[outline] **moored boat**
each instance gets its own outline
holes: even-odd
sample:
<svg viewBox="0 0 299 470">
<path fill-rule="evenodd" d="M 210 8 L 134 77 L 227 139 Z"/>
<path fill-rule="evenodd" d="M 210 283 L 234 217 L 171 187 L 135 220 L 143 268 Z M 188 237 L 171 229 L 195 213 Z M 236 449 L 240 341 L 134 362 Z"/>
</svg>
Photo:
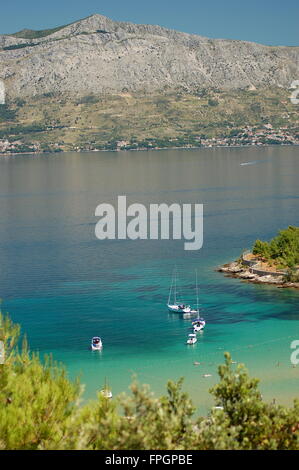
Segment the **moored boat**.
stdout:
<svg viewBox="0 0 299 470">
<path fill-rule="evenodd" d="M 198 332 L 203 330 L 206 324 L 205 320 L 199 316 L 199 299 L 198 286 L 197 273 L 197 269 L 196 272 L 196 308 L 197 318 L 192 323 L 193 330 L 194 332 Z"/>
<path fill-rule="evenodd" d="M 197 319 L 197 320 L 192 322 L 192 325 L 194 332 L 198 332 L 203 330 L 205 326 L 206 323 L 205 322 L 203 319 Z"/>
<path fill-rule="evenodd" d="M 190 314 L 194 313 L 190 305 L 187 305 L 183 302 L 178 300 L 177 297 L 177 273 L 176 268 L 173 273 L 169 294 L 167 305 L 169 311 L 173 313 Z"/>
<path fill-rule="evenodd" d="M 181 304 L 167 304 L 168 308 L 169 311 L 175 313 L 189 314 L 196 313 L 194 310 L 193 312 L 191 308 L 189 305 Z"/>
<path fill-rule="evenodd" d="M 188 336 L 187 343 L 188 345 L 192 345 L 196 343 L 197 341 L 197 339 L 196 334 L 192 333 L 194 334 L 189 334 Z"/>
<path fill-rule="evenodd" d="M 111 399 L 112 397 L 112 393 L 111 389 L 108 385 L 107 381 L 105 378 L 105 383 L 103 388 L 100 390 L 100 394 L 105 398 L 107 399 Z"/>
<path fill-rule="evenodd" d="M 95 351 L 96 350 L 101 350 L 103 346 L 101 338 L 96 336 L 97 337 L 93 337 L 91 341 L 91 350 Z"/>
</svg>

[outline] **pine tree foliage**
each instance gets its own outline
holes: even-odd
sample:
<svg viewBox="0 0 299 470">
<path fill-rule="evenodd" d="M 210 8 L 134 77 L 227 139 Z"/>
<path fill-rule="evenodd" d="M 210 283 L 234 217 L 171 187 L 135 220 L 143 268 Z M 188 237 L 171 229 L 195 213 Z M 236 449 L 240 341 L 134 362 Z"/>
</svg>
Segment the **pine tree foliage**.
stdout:
<svg viewBox="0 0 299 470">
<path fill-rule="evenodd" d="M 258 240 L 257 239 L 253 247 L 253 253 L 260 256 L 282 268 L 295 269 L 299 264 L 299 227 L 289 226 L 288 228 L 280 231 L 278 235 L 269 242 Z"/>
</svg>

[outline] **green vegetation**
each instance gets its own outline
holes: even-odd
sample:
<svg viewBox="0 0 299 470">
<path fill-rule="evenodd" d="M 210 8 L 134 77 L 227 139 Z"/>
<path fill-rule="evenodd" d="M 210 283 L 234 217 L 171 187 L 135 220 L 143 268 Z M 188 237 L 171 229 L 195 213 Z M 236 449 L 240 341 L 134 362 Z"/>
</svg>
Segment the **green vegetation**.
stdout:
<svg viewBox="0 0 299 470">
<path fill-rule="evenodd" d="M 14 120 L 16 116 L 16 112 L 12 109 L 11 109 L 5 104 L 0 104 L 0 123 L 3 122 L 10 121 L 14 121 Z M 1 133 L 1 129 L 0 131 Z"/>
<path fill-rule="evenodd" d="M 208 101 L 208 105 L 211 106 L 218 106 L 219 102 L 216 100 L 210 98 Z"/>
<path fill-rule="evenodd" d="M 299 273 L 297 268 L 293 267 L 292 268 L 288 268 L 284 277 L 286 282 L 299 283 Z"/>
<path fill-rule="evenodd" d="M 27 134 L 43 132 L 47 128 L 39 124 L 31 124 L 33 125 L 23 126 L 15 126 L 7 128 L 1 129 L 0 130 L 0 138 L 5 138 L 11 136 L 16 136 L 21 135 L 23 136 Z"/>
<path fill-rule="evenodd" d="M 257 239 L 253 247 L 253 254 L 260 256 L 272 264 L 282 268 L 288 268 L 293 271 L 299 263 L 299 227 L 290 226 L 286 229 L 278 232 L 280 233 L 269 242 L 258 240 Z M 289 271 L 289 277 L 291 274 Z"/>
<path fill-rule="evenodd" d="M 262 143 L 293 143 L 275 139 L 275 131 L 295 137 L 299 133 L 298 120 L 298 112 L 289 100 L 289 91 L 277 88 L 252 92 L 246 90 L 224 91 L 213 89 L 196 90 L 189 92 L 183 89 L 171 90 L 149 94 L 133 93 L 125 89 L 120 93 L 112 95 L 87 92 L 85 96 L 78 97 L 48 92 L 26 99 L 22 106 L 18 106 L 16 101 L 10 103 L 10 107 L 15 113 L 15 125 L 13 129 L 0 119 L 0 137 L 4 135 L 9 141 L 10 133 L 14 136 L 15 128 L 19 127 L 18 136 L 27 145 L 47 144 L 49 148 L 56 148 L 58 143 L 61 150 L 81 150 L 140 149 L 182 147 L 200 147 L 205 139 L 230 139 L 224 145 L 236 144 L 233 139 L 239 139 L 242 145 L 251 144 L 255 134 L 259 134 L 258 140 Z M 28 132 L 29 128 L 40 127 L 44 132 Z M 265 124 L 271 124 L 270 129 L 264 128 Z M 279 131 L 281 121 L 283 130 Z"/>
<path fill-rule="evenodd" d="M 182 391 L 182 379 L 178 383 L 168 382 L 166 395 L 156 399 L 146 386 L 141 387 L 134 383 L 131 388 L 132 395 L 110 400 L 99 394 L 98 400 L 79 407 L 81 388 L 78 381 L 72 382 L 68 379 L 64 370 L 49 358 L 41 362 L 37 355 L 30 353 L 25 339 L 20 352 L 18 348 L 20 333 L 20 327 L 12 323 L 10 319 L 0 315 L 0 337 L 4 342 L 6 355 L 4 364 L 0 366 L 0 449 L 92 449 L 131 450 L 150 449 L 161 450 L 200 449 L 204 450 L 213 449 L 288 449 L 299 450 L 299 401 L 295 401 L 293 406 L 289 408 L 264 402 L 258 389 L 258 380 L 250 378 L 243 365 L 234 366 L 229 354 L 225 353 L 225 363 L 219 367 L 220 382 L 211 390 L 217 406 L 222 408 L 212 409 L 208 417 L 195 417 L 195 409 L 187 394 Z"/>
<path fill-rule="evenodd" d="M 24 30 L 18 32 L 10 35 L 11 36 L 19 38 L 28 39 L 36 39 L 45 37 L 59 31 L 69 25 L 64 25 L 62 26 L 56 27 L 51 29 L 39 30 L 24 29 Z"/>
<path fill-rule="evenodd" d="M 38 43 L 19 43 L 21 44 L 17 44 L 3 47 L 3 50 L 12 50 L 19 49 L 27 47 L 33 47 L 38 45 Z"/>
<path fill-rule="evenodd" d="M 83 97 L 79 100 L 78 99 L 78 104 L 93 104 L 98 102 L 99 100 L 95 95 L 91 94 Z"/>
<path fill-rule="evenodd" d="M 25 105 L 26 101 L 20 98 L 16 98 L 14 101 L 14 103 L 17 107 L 21 107 Z"/>
</svg>

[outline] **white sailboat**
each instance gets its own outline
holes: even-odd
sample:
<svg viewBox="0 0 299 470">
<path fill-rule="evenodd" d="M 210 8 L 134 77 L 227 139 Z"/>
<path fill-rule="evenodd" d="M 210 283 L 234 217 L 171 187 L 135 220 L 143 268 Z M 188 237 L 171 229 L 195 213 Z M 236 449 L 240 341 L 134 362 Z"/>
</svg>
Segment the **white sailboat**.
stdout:
<svg viewBox="0 0 299 470">
<path fill-rule="evenodd" d="M 169 311 L 173 313 L 177 313 L 188 314 L 192 313 L 192 309 L 191 309 L 190 305 L 187 305 L 182 302 L 178 301 L 177 296 L 177 272 L 175 268 L 172 278 L 167 305 Z"/>
<path fill-rule="evenodd" d="M 204 319 L 199 317 L 199 301 L 198 286 L 197 273 L 197 269 L 196 272 L 196 297 L 197 301 L 196 306 L 197 318 L 196 320 L 192 322 L 193 331 L 196 332 L 202 331 L 204 328 L 206 323 Z"/>
<path fill-rule="evenodd" d="M 205 326 L 205 320 L 199 318 L 199 319 L 195 320 L 197 321 L 192 322 L 193 330 L 194 332 L 198 332 L 203 330 Z"/>
<path fill-rule="evenodd" d="M 106 378 L 105 379 L 104 387 L 100 390 L 100 394 L 105 398 L 107 399 L 111 399 L 113 397 L 111 389 L 108 384 Z"/>
</svg>

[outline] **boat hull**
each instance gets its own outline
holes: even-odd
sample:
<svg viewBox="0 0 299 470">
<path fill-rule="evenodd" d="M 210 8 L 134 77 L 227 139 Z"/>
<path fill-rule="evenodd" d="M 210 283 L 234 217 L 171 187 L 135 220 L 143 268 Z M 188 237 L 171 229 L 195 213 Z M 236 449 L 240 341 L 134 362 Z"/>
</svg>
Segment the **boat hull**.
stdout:
<svg viewBox="0 0 299 470">
<path fill-rule="evenodd" d="M 102 389 L 100 392 L 103 397 L 107 399 L 112 399 L 113 396 L 111 391 L 110 390 Z"/>
<path fill-rule="evenodd" d="M 181 313 L 183 314 L 192 313 L 192 311 L 190 307 L 179 308 L 181 307 L 177 305 L 167 305 L 169 311 L 173 313 Z"/>
<path fill-rule="evenodd" d="M 202 326 L 198 327 L 193 327 L 194 332 L 198 332 L 203 331 L 204 327 Z"/>
<path fill-rule="evenodd" d="M 190 345 L 192 345 L 196 343 L 197 341 L 197 339 L 193 340 L 187 340 L 187 344 Z"/>
</svg>

